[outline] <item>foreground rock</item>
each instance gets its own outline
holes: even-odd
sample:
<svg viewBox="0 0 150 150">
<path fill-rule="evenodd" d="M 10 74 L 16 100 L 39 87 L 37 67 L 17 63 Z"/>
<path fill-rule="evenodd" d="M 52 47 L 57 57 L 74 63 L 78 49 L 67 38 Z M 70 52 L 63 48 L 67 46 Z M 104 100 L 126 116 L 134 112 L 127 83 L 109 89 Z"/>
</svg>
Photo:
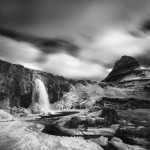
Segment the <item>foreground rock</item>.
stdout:
<svg viewBox="0 0 150 150">
<path fill-rule="evenodd" d="M 0 150 L 25 150 L 23 149 L 30 150 L 84 150 L 82 149 L 89 150 L 103 150 L 101 147 L 94 143 L 90 141 L 86 141 L 82 138 L 67 137 L 63 137 L 48 135 L 41 132 L 39 132 L 43 129 L 43 125 L 30 123 L 19 121 L 15 121 L 13 122 L 1 122 L 0 125 Z"/>
<path fill-rule="evenodd" d="M 120 138 L 114 137 L 111 139 L 111 142 L 118 142 L 122 143 L 122 140 Z"/>
<path fill-rule="evenodd" d="M 119 117 L 115 109 L 114 108 L 107 107 L 103 108 L 101 115 L 99 116 L 102 117 L 105 119 L 105 126 L 109 126 L 115 124 L 117 124 L 120 118 Z"/>
<path fill-rule="evenodd" d="M 127 144 L 120 142 L 111 141 L 110 143 L 118 150 L 145 150 L 145 149 L 138 146 L 127 145 Z"/>
<path fill-rule="evenodd" d="M 3 110 L 0 110 L 0 122 L 8 122 L 16 120 L 15 119 L 15 117 L 14 117 L 8 113 Z"/>
<path fill-rule="evenodd" d="M 98 140 L 98 144 L 102 146 L 107 146 L 108 144 L 108 138 L 106 137 L 101 136 Z"/>
</svg>

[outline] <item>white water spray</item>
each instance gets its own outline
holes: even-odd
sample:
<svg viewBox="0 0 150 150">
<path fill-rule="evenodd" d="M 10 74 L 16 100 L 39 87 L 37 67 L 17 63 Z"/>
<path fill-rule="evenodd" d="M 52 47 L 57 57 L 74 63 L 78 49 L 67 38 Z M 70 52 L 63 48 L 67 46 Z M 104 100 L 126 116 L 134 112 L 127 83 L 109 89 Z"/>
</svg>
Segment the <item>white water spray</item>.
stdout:
<svg viewBox="0 0 150 150">
<path fill-rule="evenodd" d="M 38 92 L 38 102 L 41 107 L 42 111 L 46 114 L 51 113 L 49 99 L 47 91 L 44 84 L 40 79 L 36 79 L 35 82 L 36 86 L 35 84 L 36 88 L 35 86 L 36 92 L 37 94 Z"/>
</svg>

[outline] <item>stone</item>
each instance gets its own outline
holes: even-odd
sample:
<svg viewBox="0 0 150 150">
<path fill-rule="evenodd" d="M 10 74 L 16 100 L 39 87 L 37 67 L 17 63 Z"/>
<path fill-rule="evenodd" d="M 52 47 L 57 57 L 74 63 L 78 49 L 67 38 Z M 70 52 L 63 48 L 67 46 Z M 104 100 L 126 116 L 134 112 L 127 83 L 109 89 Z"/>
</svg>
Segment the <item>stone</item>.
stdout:
<svg viewBox="0 0 150 150">
<path fill-rule="evenodd" d="M 114 137 L 110 140 L 113 142 L 121 142 L 122 143 L 123 142 L 120 138 Z"/>
<path fill-rule="evenodd" d="M 16 114 L 17 112 L 17 107 L 15 106 L 11 108 L 10 113 L 12 114 Z"/>
<path fill-rule="evenodd" d="M 81 121 L 80 117 L 76 116 L 74 117 L 73 117 L 67 122 L 67 126 L 70 128 L 76 129 L 77 128 L 78 128 L 81 122 Z"/>
<path fill-rule="evenodd" d="M 100 118 L 95 118 L 95 124 L 96 126 L 103 125 L 105 123 L 104 118 L 102 118 L 98 117 Z"/>
<path fill-rule="evenodd" d="M 95 125 L 95 119 L 93 118 L 87 118 L 85 122 L 85 124 L 89 127 L 95 127 L 96 123 Z"/>
<path fill-rule="evenodd" d="M 7 105 L 11 108 L 15 106 L 18 108 L 21 107 L 28 108 L 31 104 L 33 100 L 32 98 L 34 82 L 35 79 L 41 79 L 46 87 L 50 101 L 50 103 L 54 103 L 60 101 L 64 94 L 65 93 L 69 92 L 69 90 L 73 87 L 78 84 L 89 84 L 87 83 L 93 84 L 93 82 L 89 80 L 78 80 L 68 79 L 61 76 L 56 76 L 52 74 L 44 72 L 38 70 L 28 69 L 21 65 L 12 64 L 8 62 L 1 60 L 0 61 L 0 109 L 4 109 Z"/>
<path fill-rule="evenodd" d="M 119 120 L 119 117 L 116 110 L 113 108 L 108 107 L 104 107 L 100 116 L 100 117 L 105 118 L 105 122 L 106 126 L 109 126 L 113 124 L 117 124 Z"/>
<path fill-rule="evenodd" d="M 112 141 L 108 143 L 112 144 L 117 150 L 147 150 L 143 148 L 142 148 L 138 146 L 134 146 L 130 145 L 124 143 L 118 142 L 113 141 L 112 143 Z"/>
<path fill-rule="evenodd" d="M 14 121 L 15 119 L 15 117 L 10 114 L 9 113 L 4 111 L 5 110 L 0 110 L 0 122 L 5 122 Z"/>
<path fill-rule="evenodd" d="M 71 118 L 70 123 L 70 128 L 78 128 L 78 127 L 81 122 L 81 121 L 80 117 L 76 117 L 78 116 Z"/>
<path fill-rule="evenodd" d="M 144 88 L 144 90 L 149 92 L 150 90 L 150 85 L 146 85 Z"/>
<path fill-rule="evenodd" d="M 27 115 L 30 114 L 31 114 L 31 110 L 29 109 L 25 109 L 24 107 L 23 112 L 23 113 Z"/>
<path fill-rule="evenodd" d="M 43 112 L 41 106 L 36 102 L 34 102 L 30 105 L 29 110 L 34 114 L 43 114 Z"/>
<path fill-rule="evenodd" d="M 103 136 L 100 136 L 99 140 L 98 138 L 98 144 L 101 146 L 107 146 L 108 144 L 108 138 Z"/>
<path fill-rule="evenodd" d="M 84 150 L 82 149 L 89 150 L 104 150 L 99 145 L 89 140 L 87 141 L 82 138 L 75 137 L 71 137 L 63 136 L 65 137 L 49 135 L 44 133 L 41 133 L 42 126 L 40 125 L 35 125 L 34 123 L 15 120 L 17 121 L 9 122 L 10 123 L 5 122 L 1 122 L 0 125 L 1 128 L 0 133 L 0 150 L 46 150 Z"/>
</svg>

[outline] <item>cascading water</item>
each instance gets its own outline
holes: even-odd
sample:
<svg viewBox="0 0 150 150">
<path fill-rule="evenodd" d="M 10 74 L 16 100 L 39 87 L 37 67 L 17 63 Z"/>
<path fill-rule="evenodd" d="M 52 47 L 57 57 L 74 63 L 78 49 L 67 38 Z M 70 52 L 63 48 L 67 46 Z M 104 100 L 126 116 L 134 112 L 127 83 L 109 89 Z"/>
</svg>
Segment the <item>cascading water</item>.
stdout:
<svg viewBox="0 0 150 150">
<path fill-rule="evenodd" d="M 50 105 L 47 91 L 44 84 L 40 79 L 36 79 L 35 82 L 35 88 L 34 89 L 36 94 L 37 94 L 36 98 L 38 99 L 36 100 L 40 106 L 43 112 L 43 113 L 47 114 L 52 112 L 50 108 Z"/>
</svg>

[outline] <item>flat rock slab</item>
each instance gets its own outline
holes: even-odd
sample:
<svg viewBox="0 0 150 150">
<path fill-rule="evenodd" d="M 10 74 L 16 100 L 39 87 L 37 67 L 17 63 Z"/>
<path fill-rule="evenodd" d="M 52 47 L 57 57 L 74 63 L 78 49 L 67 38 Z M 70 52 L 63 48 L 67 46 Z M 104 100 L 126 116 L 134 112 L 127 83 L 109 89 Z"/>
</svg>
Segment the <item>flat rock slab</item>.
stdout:
<svg viewBox="0 0 150 150">
<path fill-rule="evenodd" d="M 0 150 L 84 150 L 82 149 L 89 150 L 103 150 L 101 147 L 94 143 L 90 141 L 87 141 L 82 138 L 67 137 L 63 137 L 50 135 L 40 132 L 43 127 L 42 125 L 38 125 L 34 123 L 32 123 L 16 120 L 18 121 L 8 122 L 1 122 L 0 125 Z"/>
<path fill-rule="evenodd" d="M 124 143 L 120 142 L 116 142 L 113 141 L 109 143 L 111 144 L 118 150 L 147 150 L 138 146 L 128 145 Z"/>
<path fill-rule="evenodd" d="M 116 132 L 116 129 L 110 128 L 88 128 L 87 130 L 77 129 L 70 129 L 62 127 L 59 128 L 63 131 L 61 132 L 67 133 L 72 136 L 86 136 L 90 135 L 97 136 L 104 136 L 113 137 Z"/>
</svg>

